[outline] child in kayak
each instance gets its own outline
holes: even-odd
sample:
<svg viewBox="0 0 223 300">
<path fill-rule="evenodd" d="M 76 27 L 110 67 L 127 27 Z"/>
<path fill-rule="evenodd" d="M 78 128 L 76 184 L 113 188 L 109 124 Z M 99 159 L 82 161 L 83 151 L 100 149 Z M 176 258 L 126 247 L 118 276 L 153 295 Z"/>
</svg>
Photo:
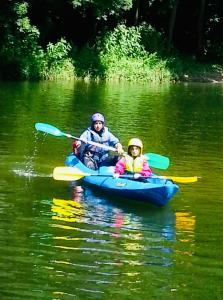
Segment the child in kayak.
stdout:
<svg viewBox="0 0 223 300">
<path fill-rule="evenodd" d="M 141 177 L 147 177 L 151 176 L 152 172 L 150 168 L 149 167 L 147 159 L 142 155 L 143 145 L 141 140 L 137 138 L 133 138 L 129 140 L 128 147 L 128 153 L 123 155 L 122 157 L 116 164 L 113 177 L 116 178 L 125 173 L 130 174 L 134 174 L 134 179 L 138 179 Z"/>
</svg>

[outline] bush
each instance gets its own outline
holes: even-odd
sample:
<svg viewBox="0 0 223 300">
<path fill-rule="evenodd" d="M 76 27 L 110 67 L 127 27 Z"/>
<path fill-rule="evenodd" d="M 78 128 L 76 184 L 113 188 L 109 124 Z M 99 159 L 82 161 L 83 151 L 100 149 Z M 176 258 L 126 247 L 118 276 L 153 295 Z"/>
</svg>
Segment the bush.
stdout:
<svg viewBox="0 0 223 300">
<path fill-rule="evenodd" d="M 71 46 L 63 39 L 62 39 L 54 45 L 50 42 L 45 52 L 39 45 L 39 31 L 36 27 L 31 25 L 27 15 L 28 4 L 24 2 L 21 3 L 15 3 L 13 8 L 16 16 L 16 20 L 15 23 L 7 25 L 8 34 L 5 36 L 0 53 L 0 63 L 1 75 L 3 78 L 18 79 L 45 79 L 68 78 L 74 77 L 74 69 L 72 61 L 69 57 L 69 51 L 71 50 Z"/>
<path fill-rule="evenodd" d="M 157 81 L 170 80 L 170 73 L 166 66 L 166 61 L 158 58 L 157 53 L 148 53 L 142 43 L 142 38 L 141 34 L 143 27 L 132 27 L 128 28 L 122 24 L 117 27 L 114 31 L 106 34 L 100 43 L 98 43 L 98 47 L 100 54 L 100 60 L 104 70 L 104 77 L 108 80 L 119 80 L 121 79 L 139 81 Z"/>
<path fill-rule="evenodd" d="M 42 57 L 42 59 L 40 71 L 40 77 L 44 79 L 70 79 L 74 78 L 75 75 L 75 71 L 72 60 L 70 57 L 70 53 L 71 47 L 69 43 L 68 43 L 63 39 L 62 39 L 55 44 L 49 43 L 47 47 L 47 49 L 45 53 Z"/>
</svg>

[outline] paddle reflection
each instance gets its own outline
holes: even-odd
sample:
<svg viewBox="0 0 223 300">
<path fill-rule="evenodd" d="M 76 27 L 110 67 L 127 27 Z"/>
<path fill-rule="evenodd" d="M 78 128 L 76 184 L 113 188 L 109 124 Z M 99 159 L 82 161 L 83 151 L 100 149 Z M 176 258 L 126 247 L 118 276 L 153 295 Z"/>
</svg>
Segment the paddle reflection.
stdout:
<svg viewBox="0 0 223 300">
<path fill-rule="evenodd" d="M 67 200 L 54 198 L 51 206 L 54 247 L 56 250 L 56 254 L 52 262 L 54 270 L 61 276 L 69 274 L 71 282 L 74 275 L 77 281 L 82 280 L 82 277 L 88 278 L 88 285 L 87 289 L 79 287 L 82 285 L 78 283 L 75 294 L 81 292 L 84 294 L 90 292 L 97 294 L 106 290 L 108 285 L 113 284 L 119 284 L 121 278 L 123 284 L 127 284 L 133 290 L 139 288 L 142 278 L 142 274 L 153 277 L 154 267 L 165 268 L 164 273 L 171 266 L 179 261 L 182 254 L 190 254 L 191 250 L 189 242 L 193 232 L 195 224 L 193 216 L 188 212 L 180 212 L 174 213 L 170 206 L 162 208 L 154 208 L 144 204 L 139 205 L 133 202 L 125 202 L 112 198 L 112 202 L 108 197 L 104 198 L 101 193 L 96 193 L 86 187 L 83 190 L 74 188 L 71 192 L 72 197 Z M 55 293 L 63 294 L 63 287 Z M 180 248 L 183 242 L 184 247 Z"/>
<path fill-rule="evenodd" d="M 195 244 L 195 233 L 196 217 L 190 212 L 184 211 L 182 212 L 177 212 L 175 213 L 176 217 L 176 230 L 178 243 L 178 247 L 177 251 L 181 254 L 180 258 L 182 255 L 186 255 L 190 256 L 194 254 Z"/>
<path fill-rule="evenodd" d="M 78 201 L 72 200 L 67 200 L 53 198 L 53 204 L 51 210 L 54 214 L 52 215 L 52 219 L 55 220 L 57 220 L 69 222 L 81 222 L 81 220 L 84 216 L 84 208 L 82 204 Z"/>
</svg>

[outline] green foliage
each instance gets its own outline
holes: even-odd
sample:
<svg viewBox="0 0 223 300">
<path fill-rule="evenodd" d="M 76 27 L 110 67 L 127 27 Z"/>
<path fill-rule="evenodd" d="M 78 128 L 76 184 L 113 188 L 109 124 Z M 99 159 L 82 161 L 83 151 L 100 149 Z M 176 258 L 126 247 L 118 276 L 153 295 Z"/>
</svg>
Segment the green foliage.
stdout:
<svg viewBox="0 0 223 300">
<path fill-rule="evenodd" d="M 98 38 L 96 46 L 91 48 L 89 46 L 85 47 L 80 51 L 75 50 L 73 54 L 75 67 L 78 77 L 95 79 L 100 78 L 108 80 L 148 81 L 159 82 L 167 80 L 170 80 L 171 76 L 166 64 L 166 60 L 159 58 L 156 52 L 152 53 L 147 52 L 142 42 L 141 32 L 143 32 L 145 38 L 145 33 L 146 31 L 144 27 L 131 27 L 129 28 L 122 24 L 116 27 L 114 31 L 108 32 L 101 38 Z"/>
<path fill-rule="evenodd" d="M 138 29 L 140 33 L 141 42 L 144 47 L 145 50 L 149 53 L 153 53 L 155 52 L 162 56 L 163 55 L 166 53 L 165 40 L 161 33 L 154 29 L 151 25 L 147 24 L 144 21 L 138 28 Z"/>
<path fill-rule="evenodd" d="M 123 24 L 116 26 L 116 28 L 111 32 L 107 32 L 101 42 L 98 43 L 98 46 L 101 51 L 102 55 L 114 55 L 118 57 L 116 58 L 127 57 L 141 57 L 146 56 L 146 52 L 143 46 L 140 42 L 141 37 L 139 29 L 136 27 L 132 27 L 128 28 Z"/>
<path fill-rule="evenodd" d="M 14 10 L 18 17 L 22 17 L 27 14 L 28 7 L 28 3 L 27 2 L 23 2 L 19 3 L 20 2 L 15 2 L 14 6 Z"/>
<path fill-rule="evenodd" d="M 79 9 L 79 10 L 83 15 L 87 14 L 87 12 L 89 9 L 96 19 L 102 19 L 107 20 L 109 16 L 120 16 L 123 12 L 128 11 L 132 8 L 133 4 L 133 0 L 82 0 L 71 0 L 72 6 L 73 4 L 74 9 Z"/>
<path fill-rule="evenodd" d="M 77 76 L 80 77 L 87 79 L 94 78 L 103 77 L 103 68 L 100 63 L 97 50 L 96 51 L 95 47 L 91 47 L 87 46 L 82 48 L 79 50 L 75 47 L 73 50 L 72 56 L 74 61 L 75 68 Z"/>
<path fill-rule="evenodd" d="M 49 43 L 47 47 L 47 49 L 44 55 L 42 60 L 43 62 L 43 68 L 41 72 L 41 77 L 45 79 L 71 79 L 75 76 L 75 72 L 72 60 L 69 56 L 70 50 L 71 52 L 71 47 L 69 43 L 68 43 L 63 39 L 62 39 L 55 44 Z"/>
<path fill-rule="evenodd" d="M 107 80 L 118 80 L 137 81 L 158 82 L 162 82 L 170 79 L 170 73 L 166 66 L 166 62 L 162 61 L 157 58 L 156 54 L 151 54 L 145 59 L 123 57 L 117 60 L 117 57 L 103 57 L 102 61 L 105 67 L 107 66 L 104 76 Z"/>
<path fill-rule="evenodd" d="M 101 63 L 104 69 L 104 77 L 108 80 L 119 80 L 121 79 L 139 81 L 157 81 L 170 80 L 170 73 L 166 66 L 166 62 L 161 59 L 160 60 L 155 52 L 150 54 L 147 52 L 142 44 L 141 32 L 141 28 L 133 27 L 128 28 L 122 24 L 117 27 L 114 31 L 106 34 L 103 40 L 99 44 Z"/>
<path fill-rule="evenodd" d="M 35 26 L 31 25 L 29 19 L 26 15 L 27 13 L 28 5 L 25 1 L 21 3 L 15 3 L 14 7 L 13 7 L 16 18 L 15 23 L 8 27 L 8 34 L 5 38 L 0 53 L 1 62 L 0 64 L 3 75 L 6 77 L 21 79 L 40 79 L 73 78 L 74 74 L 74 68 L 71 60 L 69 57 L 70 45 L 63 39 L 62 39 L 54 45 L 50 42 L 45 52 L 39 45 L 39 31 Z"/>
<path fill-rule="evenodd" d="M 166 51 L 165 37 L 168 37 L 168 29 L 173 1 L 163 3 L 152 0 L 140 2 L 131 0 L 89 0 L 43 1 L 44 5 L 39 11 L 44 15 L 38 18 L 38 13 L 34 14 L 32 8 L 39 8 L 34 1 L 13 0 L 9 1 L 3 0 L 0 14 L 0 79 L 69 79 L 77 77 L 88 79 L 151 81 L 178 80 L 191 78 L 194 73 L 195 77 L 212 72 L 222 72 L 209 65 L 199 64 L 195 55 L 191 55 L 191 60 L 181 56 L 171 47 L 171 53 Z M 199 49 L 203 52 L 203 58 L 212 58 L 215 63 L 223 61 L 223 44 L 221 35 L 217 33 L 221 31 L 221 20 L 216 9 L 215 13 L 208 12 L 209 17 L 208 30 L 202 35 L 205 41 Z M 150 20 L 146 11 L 149 6 L 150 13 L 157 28 L 167 28 L 162 35 L 149 24 Z M 64 19 L 68 14 L 71 19 L 74 15 L 77 19 L 72 29 Z M 83 27 L 75 28 L 80 23 L 90 27 L 87 35 L 83 38 Z M 144 20 L 146 22 L 136 26 L 128 27 L 121 21 L 125 20 L 126 24 L 131 24 L 135 21 Z M 81 41 L 77 45 L 82 45 L 79 49 L 75 42 L 76 34 Z M 30 19 L 35 14 L 35 27 Z M 177 32 L 175 27 L 174 40 L 177 39 Z M 215 37 L 211 36 L 214 27 Z M 161 18 L 156 23 L 156 16 Z M 70 10 L 72 3 L 74 11 Z M 190 31 L 188 37 L 193 37 Z M 194 1 L 193 7 L 197 7 Z M 179 29 L 180 34 L 185 35 Z M 69 38 L 65 39 L 66 33 Z M 196 45 L 195 40 L 191 42 Z M 108 28 L 113 28 L 110 32 Z M 89 46 L 90 41 L 93 46 Z M 139 13 L 138 17 L 133 18 Z"/>
<path fill-rule="evenodd" d="M 8 26 L 8 34 L 3 41 L 3 45 L 1 49 L 0 56 L 4 62 L 1 66 L 5 73 L 9 73 L 9 75 L 12 71 L 15 77 L 19 77 L 23 79 L 29 77 L 29 72 L 34 71 L 33 68 L 36 64 L 35 59 L 42 54 L 39 46 L 38 45 L 39 31 L 35 26 L 31 26 L 29 20 L 25 15 L 27 12 L 28 3 L 24 2 L 22 3 L 17 3 L 13 6 L 16 17 L 16 22 L 10 26 Z"/>
</svg>

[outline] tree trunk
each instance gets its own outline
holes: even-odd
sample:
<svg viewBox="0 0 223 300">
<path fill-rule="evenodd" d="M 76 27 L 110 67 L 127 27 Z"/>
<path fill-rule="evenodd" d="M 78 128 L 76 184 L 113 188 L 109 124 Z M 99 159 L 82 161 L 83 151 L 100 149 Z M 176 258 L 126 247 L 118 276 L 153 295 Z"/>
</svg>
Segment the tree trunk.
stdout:
<svg viewBox="0 0 223 300">
<path fill-rule="evenodd" d="M 138 23 L 139 13 L 139 10 L 140 0 L 136 0 L 136 4 L 135 15 L 134 21 L 135 27 Z"/>
<path fill-rule="evenodd" d="M 168 36 L 167 43 L 167 50 L 170 51 L 173 35 L 174 28 L 176 19 L 176 15 L 178 6 L 179 0 L 175 0 L 173 4 L 173 7 L 171 16 L 169 24 Z"/>
<path fill-rule="evenodd" d="M 197 29 L 197 51 L 196 51 L 198 56 L 202 56 L 203 54 L 203 30 L 204 18 L 205 4 L 206 0 L 200 0 L 200 5 L 198 18 Z"/>
</svg>

